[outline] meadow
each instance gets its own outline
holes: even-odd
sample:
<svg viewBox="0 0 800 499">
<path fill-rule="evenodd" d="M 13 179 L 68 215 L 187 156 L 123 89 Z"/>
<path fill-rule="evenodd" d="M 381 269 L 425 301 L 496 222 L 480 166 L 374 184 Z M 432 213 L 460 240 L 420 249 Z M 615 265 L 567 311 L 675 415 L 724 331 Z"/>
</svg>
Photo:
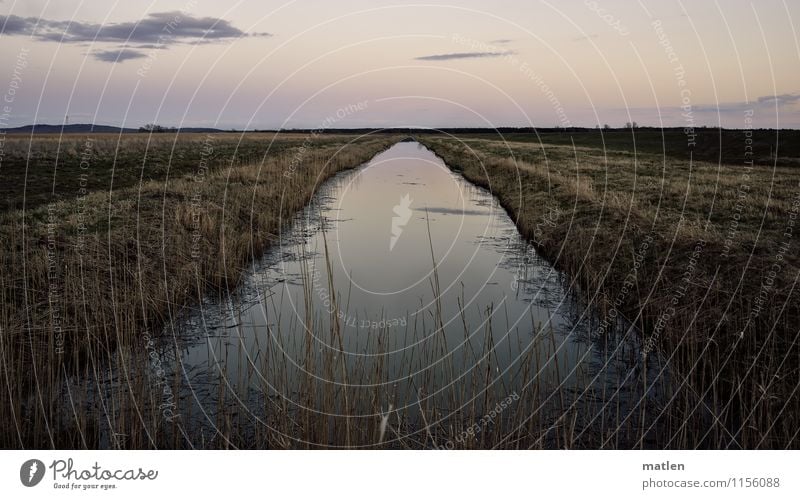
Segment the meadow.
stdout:
<svg viewBox="0 0 800 499">
<path fill-rule="evenodd" d="M 734 141 L 726 145 L 723 162 L 690 161 L 652 146 L 634 150 L 621 138 L 605 151 L 593 138 L 550 137 L 540 142 L 528 134 L 413 134 L 453 169 L 496 196 L 537 251 L 567 274 L 582 302 L 599 310 L 598 338 L 622 324 L 637 329 L 645 361 L 657 352 L 671 364 L 673 383 L 668 403 L 634 420 L 601 398 L 600 432 L 582 431 L 570 391 L 557 392 L 564 414 L 532 416 L 549 396 L 526 371 L 522 373 L 527 392 L 491 391 L 490 344 L 474 354 L 483 378 L 459 386 L 454 379 L 434 380 L 422 391 L 449 385 L 443 396 L 455 406 L 464 400 L 480 400 L 480 407 L 504 409 L 488 427 L 478 406 L 454 419 L 432 400 L 390 414 L 375 393 L 360 388 L 386 380 L 379 358 L 349 371 L 333 351 L 307 354 L 330 384 L 308 376 L 297 390 L 285 379 L 285 363 L 264 360 L 251 369 L 285 397 L 262 400 L 267 420 L 257 423 L 237 409 L 221 382 L 213 434 L 185 436 L 186 428 L 165 417 L 160 390 L 180 393 L 178 369 L 155 368 L 160 381 L 139 374 L 153 367 L 153 342 L 186 306 L 235 288 L 253 260 L 275 243 L 283 227 L 308 203 L 325 178 L 358 166 L 406 136 L 399 134 L 165 134 L 6 136 L 4 145 L 0 250 L 0 355 L 3 388 L 0 392 L 0 448 L 180 448 L 198 444 L 205 448 L 387 447 L 392 448 L 439 448 L 458 439 L 464 448 L 609 448 L 632 446 L 647 448 L 795 448 L 798 433 L 800 352 L 797 342 L 800 304 L 792 294 L 800 266 L 795 233 L 800 204 L 800 175 L 790 154 L 771 166 L 761 154 L 751 167 L 735 160 Z M 113 366 L 109 407 L 91 394 L 101 388 L 94 382 Z M 300 330 L 301 339 L 320 334 L 341 341 L 335 320 L 330 331 Z M 545 330 L 531 359 L 554 347 Z M 447 353 L 447 346 L 434 341 L 428 361 L 435 362 Z M 413 331 L 413 339 L 438 329 L 435 314 L 427 330 Z M 370 412 L 377 416 L 366 420 L 345 415 Z M 385 349 L 383 330 L 373 340 Z"/>
<path fill-rule="evenodd" d="M 636 152 L 618 138 L 613 149 L 581 145 L 588 140 L 536 140 L 530 136 L 477 137 L 466 134 L 450 137 L 420 135 L 419 140 L 472 182 L 485 187 L 498 197 L 524 235 L 534 241 L 541 253 L 570 276 L 583 297 L 601 308 L 601 328 L 622 319 L 642 331 L 646 352 L 660 349 L 671 364 L 679 389 L 662 415 L 681 421 L 667 445 L 680 448 L 796 448 L 800 407 L 796 386 L 800 377 L 800 348 L 797 343 L 800 306 L 794 289 L 800 268 L 796 237 L 800 207 L 800 170 L 792 166 L 770 166 L 767 157 L 756 157 L 743 139 L 739 143 L 739 159 L 733 160 L 731 137 L 745 137 L 745 131 L 728 134 L 724 154 L 718 149 L 709 156 L 726 157 L 726 162 L 689 161 L 684 142 L 682 160 L 674 138 L 671 155 L 655 146 Z M 797 159 L 787 157 L 779 164 L 793 164 Z M 552 224 L 551 212 L 563 214 Z"/>
<path fill-rule="evenodd" d="M 209 293 L 234 288 L 249 262 L 277 238 L 283 224 L 305 205 L 321 182 L 340 170 L 360 165 L 395 141 L 391 137 L 326 136 L 255 134 L 242 136 L 235 134 L 133 134 L 74 136 L 7 136 L 4 144 L 3 187 L 6 209 L 0 213 L 2 268 L 0 276 L 0 348 L 4 388 L 0 397 L 0 447 L 72 447 L 86 445 L 86 425 L 96 424 L 97 413 L 65 414 L 63 380 L 72 376 L 83 378 L 88 369 L 104 369 L 128 348 L 141 349 L 142 337 L 157 332 L 186 305 Z M 135 394 L 126 393 L 121 396 L 135 403 Z"/>
</svg>

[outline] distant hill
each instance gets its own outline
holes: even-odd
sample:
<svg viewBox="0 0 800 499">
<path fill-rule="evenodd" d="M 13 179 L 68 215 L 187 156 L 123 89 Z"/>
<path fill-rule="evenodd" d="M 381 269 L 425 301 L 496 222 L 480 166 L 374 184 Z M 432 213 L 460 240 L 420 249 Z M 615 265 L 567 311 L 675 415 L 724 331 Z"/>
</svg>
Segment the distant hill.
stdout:
<svg viewBox="0 0 800 499">
<path fill-rule="evenodd" d="M 6 128 L 2 130 L 8 133 L 65 133 L 79 133 L 83 134 L 88 133 L 128 133 L 135 132 L 138 130 L 131 128 L 122 128 L 114 126 L 85 124 L 58 125 L 42 124 L 36 124 L 12 128 Z"/>
<path fill-rule="evenodd" d="M 39 124 L 34 125 L 27 125 L 19 127 L 0 129 L 0 131 L 10 134 L 18 133 L 23 134 L 40 133 L 45 134 L 75 134 L 98 133 L 136 133 L 140 130 L 136 128 L 122 128 L 114 126 L 104 125 L 82 124 L 61 125 Z M 180 128 L 178 131 L 185 133 L 216 133 L 226 131 L 221 129 L 196 127 Z"/>
</svg>

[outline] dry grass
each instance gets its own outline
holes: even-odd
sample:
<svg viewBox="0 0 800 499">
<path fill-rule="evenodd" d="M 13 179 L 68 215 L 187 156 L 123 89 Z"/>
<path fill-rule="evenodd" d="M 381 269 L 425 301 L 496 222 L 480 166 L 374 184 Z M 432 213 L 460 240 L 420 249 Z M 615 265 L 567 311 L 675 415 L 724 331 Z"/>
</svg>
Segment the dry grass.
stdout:
<svg viewBox="0 0 800 499">
<path fill-rule="evenodd" d="M 81 189 L 80 182 L 64 182 L 53 202 L 1 213 L 2 273 L 0 277 L 0 355 L 4 376 L 0 399 L 0 447 L 79 447 L 100 413 L 75 416 L 70 411 L 84 412 L 64 403 L 63 379 L 103 369 L 142 347 L 142 335 L 154 335 L 187 304 L 197 300 L 210 290 L 234 287 L 251 258 L 262 254 L 288 219 L 306 204 L 321 182 L 338 171 L 360 165 L 398 139 L 390 137 L 318 137 L 301 150 L 306 138 L 299 136 L 279 137 L 270 145 L 271 136 L 245 136 L 245 144 L 260 143 L 263 160 L 242 165 L 237 151 L 223 158 L 225 151 L 240 150 L 240 136 L 157 136 L 148 145 L 146 136 L 122 136 L 92 136 L 91 156 L 112 154 L 118 171 L 152 171 L 139 165 L 154 161 L 160 178 L 127 184 L 113 182 L 112 173 L 90 160 L 86 173 L 101 176 L 106 189 Z M 28 148 L 45 157 L 60 155 L 65 169 L 79 174 L 83 140 L 44 137 L 27 144 L 6 143 L 8 157 L 23 154 Z M 130 439 L 132 447 L 148 446 L 142 430 L 155 423 L 141 422 L 137 436 Z M 177 145 L 184 155 L 169 169 Z M 11 171 L 4 179 L 20 181 Z M 125 151 L 125 162 L 113 151 Z M 123 428 L 135 422 L 120 419 Z M 35 160 L 31 168 L 42 174 Z"/>
<path fill-rule="evenodd" d="M 659 348 L 669 360 L 678 384 L 683 383 L 662 417 L 681 422 L 663 445 L 684 448 L 796 448 L 800 396 L 797 391 L 800 374 L 800 347 L 797 343 L 800 306 L 794 288 L 800 266 L 796 237 L 800 196 L 800 170 L 757 166 L 749 171 L 740 165 L 692 164 L 652 155 L 604 154 L 602 150 L 468 139 L 463 140 L 422 137 L 421 141 L 471 181 L 491 189 L 511 214 L 523 234 L 535 241 L 544 255 L 569 274 L 584 297 L 601 308 L 601 315 L 625 317 L 643 332 L 646 348 Z M 555 206 L 563 215 L 555 225 L 539 223 Z"/>
<path fill-rule="evenodd" d="M 795 205 L 799 175 L 793 170 L 757 171 L 748 179 L 749 199 L 743 205 L 735 192 L 742 182 L 739 168 L 652 160 L 634 162 L 630 154 L 604 155 L 595 149 L 513 144 L 510 152 L 502 143 L 480 140 L 456 141 L 433 137 L 420 139 L 475 184 L 489 187 L 545 256 L 567 271 L 585 302 L 598 306 L 600 317 L 623 316 L 642 330 L 641 343 L 657 348 L 670 364 L 671 387 L 657 389 L 669 398 L 665 406 L 652 404 L 644 371 L 629 381 L 641 385 L 641 397 L 632 400 L 613 393 L 614 379 L 582 392 L 587 371 L 579 360 L 556 368 L 553 380 L 536 372 L 543 359 L 558 359 L 553 332 L 530 323 L 530 336 L 510 336 L 522 348 L 511 381 L 500 376 L 491 328 L 503 326 L 487 320 L 480 345 L 454 353 L 444 342 L 440 309 L 408 323 L 400 339 L 378 329 L 364 348 L 374 354 L 347 361 L 341 353 L 342 330 L 334 313 L 323 319 L 312 307 L 310 275 L 303 275 L 307 292 L 305 315 L 293 331 L 258 331 L 252 337 L 265 339 L 256 358 L 226 348 L 224 354 L 248 359 L 247 368 L 228 373 L 227 362 L 208 366 L 208 373 L 187 381 L 174 350 L 156 339 L 188 303 L 236 285 L 254 256 L 261 255 L 290 216 L 305 205 L 320 182 L 340 170 L 357 166 L 394 142 L 399 137 L 361 138 L 342 148 L 352 137 L 321 136 L 301 153 L 305 137 L 278 137 L 269 153 L 265 148 L 272 136 L 247 136 L 248 160 L 239 159 L 240 136 L 217 136 L 213 153 L 204 154 L 205 137 L 160 136 L 150 145 L 140 136 L 98 139 L 95 162 L 117 156 L 120 184 L 105 176 L 83 198 L 68 180 L 55 197 L 37 191 L 23 214 L 14 195 L 2 217 L 0 340 L 0 446 L 53 448 L 315 448 L 319 447 L 462 448 L 797 447 L 798 306 L 790 288 L 798 271 L 797 250 L 791 239 L 766 304 L 755 314 L 760 282 L 774 261 Z M 385 360 L 392 341 L 412 344 L 425 337 L 422 347 L 407 351 L 397 373 Z M 81 140 L 74 139 L 59 171 L 80 173 Z M 191 391 L 202 389 L 217 407 L 202 415 Z M 32 145 L 46 159 L 62 146 L 53 138 Z M 294 367 L 284 351 L 301 351 L 305 369 Z M 740 223 L 730 245 L 725 241 L 733 212 Z M 348 303 L 334 293 L 338 283 L 328 282 L 329 292 L 340 309 Z M 315 337 L 340 347 L 318 351 Z M 142 155 L 156 159 L 154 169 L 141 168 Z M 680 283 L 687 269 L 693 268 L 684 290 Z M 202 176 L 198 166 L 204 157 L 208 168 Z M 471 367 L 462 378 L 457 363 Z M 299 165 L 295 175 L 283 175 L 293 165 Z M 29 147 L 20 142 L 18 157 Z M 134 151 L 122 162 L 121 151 Z M 473 332 L 464 321 L 465 338 Z"/>
</svg>

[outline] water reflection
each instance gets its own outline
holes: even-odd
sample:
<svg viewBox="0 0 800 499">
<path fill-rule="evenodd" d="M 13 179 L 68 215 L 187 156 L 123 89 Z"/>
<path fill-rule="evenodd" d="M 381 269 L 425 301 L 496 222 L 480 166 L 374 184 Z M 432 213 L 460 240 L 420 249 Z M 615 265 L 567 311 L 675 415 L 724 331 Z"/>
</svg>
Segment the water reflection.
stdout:
<svg viewBox="0 0 800 499">
<path fill-rule="evenodd" d="M 596 416 L 610 408 L 631 417 L 644 399 L 657 399 L 663 390 L 649 390 L 661 368 L 657 360 L 641 366 L 637 336 L 625 328 L 598 337 L 591 334 L 597 318 L 567 289 L 564 276 L 536 254 L 492 196 L 448 169 L 434 154 L 415 142 L 400 142 L 357 170 L 339 175 L 324 184 L 312 202 L 281 236 L 280 243 L 259 260 L 238 290 L 223 300 L 209 298 L 171 327 L 169 345 L 176 347 L 182 399 L 191 401 L 183 410 L 189 427 L 213 426 L 223 405 L 247 414 L 251 425 L 263 424 L 270 411 L 279 409 L 289 415 L 299 410 L 332 405 L 323 399 L 334 394 L 337 413 L 372 419 L 378 407 L 407 408 L 425 401 L 434 405 L 442 418 L 457 417 L 460 410 L 483 411 L 490 400 L 536 391 L 536 404 L 529 402 L 531 415 L 557 420 L 567 411 L 580 411 L 587 427 L 605 422 Z"/>
</svg>

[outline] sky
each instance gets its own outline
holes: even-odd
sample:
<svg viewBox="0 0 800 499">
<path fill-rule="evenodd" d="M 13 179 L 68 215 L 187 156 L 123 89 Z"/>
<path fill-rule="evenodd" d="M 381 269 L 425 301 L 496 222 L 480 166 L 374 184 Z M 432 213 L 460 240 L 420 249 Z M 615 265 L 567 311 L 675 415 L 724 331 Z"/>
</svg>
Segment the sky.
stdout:
<svg viewBox="0 0 800 499">
<path fill-rule="evenodd" d="M 566 0 L 478 0 L 454 1 L 318 0 L 274 1 L 156 0 L 136 2 L 117 0 L 0 0 L 0 127 L 39 123 L 93 123 L 132 127 L 155 123 L 166 126 L 204 126 L 243 129 L 383 127 L 618 126 L 635 120 L 640 126 L 699 126 L 800 128 L 800 0 Z"/>
</svg>

